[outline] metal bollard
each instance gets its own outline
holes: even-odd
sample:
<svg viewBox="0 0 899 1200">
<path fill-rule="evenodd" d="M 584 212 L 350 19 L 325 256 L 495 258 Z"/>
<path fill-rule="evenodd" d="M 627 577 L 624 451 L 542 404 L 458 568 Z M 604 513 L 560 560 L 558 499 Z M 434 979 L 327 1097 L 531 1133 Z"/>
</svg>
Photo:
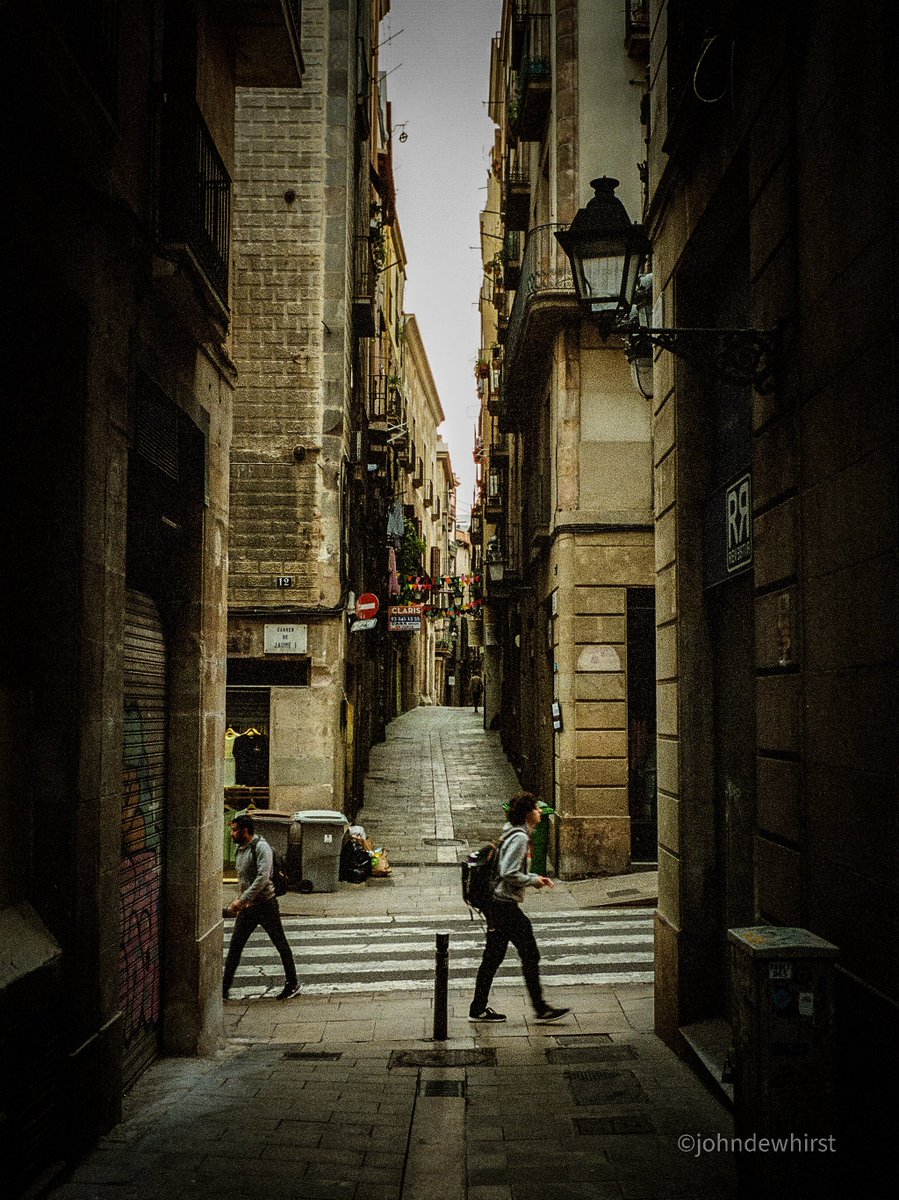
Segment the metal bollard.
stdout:
<svg viewBox="0 0 899 1200">
<path fill-rule="evenodd" d="M 433 1029 L 433 1040 L 438 1041 L 447 1040 L 448 987 L 449 969 L 449 933 L 436 933 L 435 965 L 435 983 Z"/>
</svg>

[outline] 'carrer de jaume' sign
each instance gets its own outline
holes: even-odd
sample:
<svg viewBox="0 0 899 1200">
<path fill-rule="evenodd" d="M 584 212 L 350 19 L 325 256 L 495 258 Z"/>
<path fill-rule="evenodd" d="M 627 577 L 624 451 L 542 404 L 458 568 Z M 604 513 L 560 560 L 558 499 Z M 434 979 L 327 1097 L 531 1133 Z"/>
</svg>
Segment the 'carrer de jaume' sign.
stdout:
<svg viewBox="0 0 899 1200">
<path fill-rule="evenodd" d="M 307 651 L 307 626 L 290 624 L 265 624 L 264 629 L 264 650 L 266 654 L 277 653 L 298 654 L 305 655 Z"/>
</svg>

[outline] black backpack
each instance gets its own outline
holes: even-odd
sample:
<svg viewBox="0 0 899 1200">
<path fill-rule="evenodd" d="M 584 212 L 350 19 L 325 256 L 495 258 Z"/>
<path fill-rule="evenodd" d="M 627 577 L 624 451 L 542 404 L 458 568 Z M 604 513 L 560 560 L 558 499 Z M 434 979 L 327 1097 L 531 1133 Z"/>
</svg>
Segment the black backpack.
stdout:
<svg viewBox="0 0 899 1200">
<path fill-rule="evenodd" d="M 273 850 L 273 866 L 271 880 L 273 884 L 276 897 L 286 894 L 288 890 L 288 877 L 286 869 L 282 860 L 278 853 Z"/>
<path fill-rule="evenodd" d="M 472 909 L 482 913 L 488 902 L 492 899 L 494 890 L 499 878 L 499 843 L 489 843 L 470 855 L 461 865 L 462 893 L 465 903 Z"/>
<path fill-rule="evenodd" d="M 271 845 L 273 860 L 271 879 L 274 888 L 275 896 L 279 897 L 287 893 L 288 889 L 288 875 L 282 859 Z M 256 848 L 254 844 L 254 857 L 256 853 Z"/>
</svg>

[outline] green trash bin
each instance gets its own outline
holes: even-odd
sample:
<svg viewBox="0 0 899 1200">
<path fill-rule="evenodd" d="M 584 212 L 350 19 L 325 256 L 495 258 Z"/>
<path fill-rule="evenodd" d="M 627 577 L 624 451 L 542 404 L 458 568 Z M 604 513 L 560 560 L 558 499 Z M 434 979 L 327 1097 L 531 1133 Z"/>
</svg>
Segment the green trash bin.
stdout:
<svg viewBox="0 0 899 1200">
<path fill-rule="evenodd" d="M 541 820 L 534 830 L 532 836 L 532 851 L 530 868 L 533 873 L 545 875 L 547 870 L 547 860 L 549 837 L 549 822 L 551 817 L 555 815 L 555 810 L 543 801 L 538 801 L 538 806 L 541 813 Z M 503 807 L 504 812 L 508 813 L 508 802 Z"/>
</svg>

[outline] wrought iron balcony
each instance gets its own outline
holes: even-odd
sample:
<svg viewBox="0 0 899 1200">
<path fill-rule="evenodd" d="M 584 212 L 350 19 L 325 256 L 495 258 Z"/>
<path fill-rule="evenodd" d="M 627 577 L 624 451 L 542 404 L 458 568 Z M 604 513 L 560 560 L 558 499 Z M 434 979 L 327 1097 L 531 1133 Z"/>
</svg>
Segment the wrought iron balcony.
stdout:
<svg viewBox="0 0 899 1200">
<path fill-rule="evenodd" d="M 515 135 L 524 140 L 539 140 L 542 136 L 550 109 L 552 84 L 551 65 L 551 25 L 549 13 L 532 13 L 524 16 L 524 28 L 523 47 L 518 67 L 513 109 L 510 113 L 510 124 Z"/>
<path fill-rule="evenodd" d="M 577 307 L 569 260 L 554 235 L 556 231 L 568 228 L 560 224 L 548 224 L 533 228 L 527 238 L 521 270 L 521 278 L 512 308 L 505 350 L 505 363 L 515 358 L 521 347 L 524 329 L 528 315 L 535 305 L 563 301 Z"/>
<path fill-rule="evenodd" d="M 362 337 L 373 337 L 376 331 L 375 308 L 377 275 L 369 235 L 357 235 L 354 242 L 353 311 L 356 334 Z"/>
<path fill-rule="evenodd" d="M 517 230 L 527 229 L 530 204 L 530 179 L 528 165 L 516 147 L 508 151 L 503 178 L 503 202 L 506 228 Z"/>
<path fill-rule="evenodd" d="M 510 290 L 516 290 L 520 283 L 521 271 L 521 255 L 522 235 L 519 229 L 509 229 L 505 236 L 503 247 L 504 270 L 503 270 L 505 286 Z"/>
<path fill-rule="evenodd" d="M 387 376 L 380 374 L 374 374 L 369 377 L 368 384 L 368 416 L 370 422 L 386 423 L 389 414 Z"/>
<path fill-rule="evenodd" d="M 548 224 L 533 228 L 527 237 L 521 268 L 521 276 L 514 298 L 504 345 L 504 367 L 502 380 L 501 427 L 504 431 L 513 428 L 519 399 L 528 394 L 537 382 L 541 354 L 566 316 L 579 311 L 568 258 L 559 245 L 554 232 L 568 227 L 560 224 Z"/>
<path fill-rule="evenodd" d="M 650 37 L 649 8 L 648 0 L 627 0 L 625 11 L 625 47 L 628 53 L 632 57 L 642 58 L 648 54 Z"/>
<path fill-rule="evenodd" d="M 159 226 L 161 239 L 166 243 L 185 246 L 222 302 L 227 306 L 231 211 L 231 180 L 196 101 L 170 96 L 163 107 Z"/>
</svg>

